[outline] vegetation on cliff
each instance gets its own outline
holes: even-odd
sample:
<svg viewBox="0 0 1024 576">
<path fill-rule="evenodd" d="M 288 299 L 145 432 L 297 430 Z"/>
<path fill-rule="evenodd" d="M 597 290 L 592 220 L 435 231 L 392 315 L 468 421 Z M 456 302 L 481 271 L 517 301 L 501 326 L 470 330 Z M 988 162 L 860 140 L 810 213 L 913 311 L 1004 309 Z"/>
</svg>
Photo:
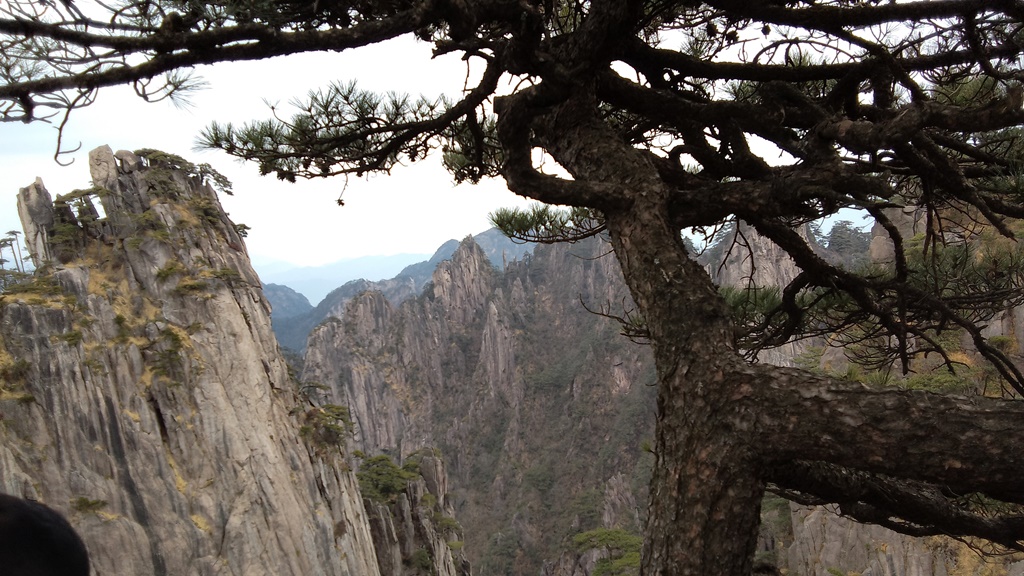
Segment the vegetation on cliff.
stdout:
<svg viewBox="0 0 1024 576">
<path fill-rule="evenodd" d="M 640 553 L 642 542 L 641 537 L 621 529 L 608 529 L 600 528 L 578 534 L 572 539 L 578 550 L 583 551 L 596 549 L 606 553 L 607 557 L 601 558 L 597 561 L 591 576 L 629 576 L 638 573 L 640 565 Z"/>
<path fill-rule="evenodd" d="M 354 473 L 344 467 L 339 438 L 346 434 L 344 409 L 334 406 L 311 407 L 294 387 L 270 329 L 269 310 L 244 251 L 240 233 L 224 213 L 207 178 L 166 155 L 151 153 L 152 161 L 104 146 L 89 154 L 93 187 L 52 199 L 40 180 L 20 190 L 18 200 L 27 242 L 36 270 L 29 280 L 4 287 L 0 301 L 0 491 L 44 501 L 66 514 L 85 540 L 97 571 L 110 575 L 159 574 L 377 574 L 375 556 Z"/>
</svg>

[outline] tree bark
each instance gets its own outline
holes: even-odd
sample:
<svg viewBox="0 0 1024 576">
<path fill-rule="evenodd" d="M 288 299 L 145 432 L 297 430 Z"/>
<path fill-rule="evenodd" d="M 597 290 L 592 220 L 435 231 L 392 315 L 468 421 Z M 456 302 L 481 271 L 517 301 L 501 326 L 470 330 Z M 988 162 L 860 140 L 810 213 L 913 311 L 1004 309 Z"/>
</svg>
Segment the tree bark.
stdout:
<svg viewBox="0 0 1024 576">
<path fill-rule="evenodd" d="M 669 205 L 676 200 L 649 157 L 609 136 L 581 95 L 536 117 L 533 134 L 574 177 L 573 186 L 591 186 L 589 199 L 601 204 L 617 258 L 652 342 L 659 380 L 654 468 L 642 569 L 644 575 L 704 575 L 745 576 L 751 573 L 766 479 L 791 462 L 816 462 L 925 483 L 961 492 L 979 491 L 1011 501 L 1021 498 L 1017 480 L 1024 471 L 1024 460 L 1014 453 L 1020 439 L 1024 404 L 979 398 L 956 398 L 917 391 L 869 389 L 856 383 L 831 379 L 795 369 L 749 364 L 736 352 L 731 316 L 706 271 L 688 256 Z M 509 176 L 510 185 L 523 184 L 535 198 L 549 201 L 537 178 Z M 906 510 L 927 519 L 928 510 Z M 773 480 L 785 480 L 787 475 L 775 473 Z M 525 116 L 514 116 L 522 128 Z M 507 111 L 521 112 L 512 102 Z"/>
<path fill-rule="evenodd" d="M 739 379 L 731 377 L 739 367 L 725 311 L 715 297 L 709 278 L 698 265 L 687 258 L 680 237 L 659 211 L 641 201 L 630 212 L 607 217 L 612 241 L 626 277 L 652 337 L 659 379 L 655 450 L 656 460 L 652 481 L 643 574 L 690 575 L 737 575 L 750 573 L 759 522 L 760 502 L 764 491 L 753 424 L 753 414 L 746 413 L 750 404 L 734 400 L 745 391 Z"/>
<path fill-rule="evenodd" d="M 1024 439 L 1024 404 L 984 398 L 962 398 L 909 390 L 873 390 L 856 383 L 830 379 L 794 369 L 747 364 L 734 350 L 730 319 L 705 271 L 687 257 L 679 235 L 657 203 L 657 186 L 642 186 L 646 193 L 631 191 L 632 208 L 605 216 L 624 275 L 650 333 L 659 377 L 659 388 L 654 467 L 642 573 L 646 575 L 746 575 L 751 573 L 767 466 L 780 466 L 799 461 L 815 461 L 936 485 L 955 493 L 982 492 L 1005 501 L 1021 501 L 1023 493 L 1019 480 L 1024 464 L 1016 449 Z"/>
<path fill-rule="evenodd" d="M 795 369 L 772 367 L 751 367 L 760 372 L 756 392 L 746 400 L 757 407 L 757 433 L 766 445 L 762 459 L 772 465 L 795 461 L 818 461 L 878 474 L 940 485 L 954 493 L 981 492 L 1003 500 L 1020 501 L 1024 491 L 1020 481 L 1024 466 L 1019 447 L 1024 438 L 1024 403 L 975 396 L 963 397 L 932 393 L 919 390 L 873 389 L 854 383 L 821 377 Z"/>
<path fill-rule="evenodd" d="M 585 175 L 584 181 L 602 183 L 594 192 L 616 194 L 602 202 L 613 247 L 633 297 L 640 310 L 653 346 L 659 380 L 654 469 L 643 565 L 643 574 L 688 575 L 746 575 L 751 571 L 764 489 L 752 403 L 740 401 L 752 395 L 753 371 L 735 351 L 729 312 L 703 268 L 688 257 L 676 224 L 671 220 L 671 190 L 662 180 L 648 156 L 609 136 L 607 126 L 598 120 L 583 94 L 545 114 L 535 126 L 535 135 L 562 166 L 575 175 Z M 529 186 L 530 195 L 544 199 L 545 191 L 528 185 L 536 179 L 510 174 L 510 185 Z M 504 111 L 522 125 L 513 101 Z"/>
</svg>

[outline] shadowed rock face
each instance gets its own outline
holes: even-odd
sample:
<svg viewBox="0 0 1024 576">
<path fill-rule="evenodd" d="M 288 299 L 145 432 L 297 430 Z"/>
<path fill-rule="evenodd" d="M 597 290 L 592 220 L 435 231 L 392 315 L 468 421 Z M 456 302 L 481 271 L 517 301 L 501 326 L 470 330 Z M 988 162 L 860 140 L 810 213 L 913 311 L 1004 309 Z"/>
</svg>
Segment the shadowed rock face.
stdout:
<svg viewBox="0 0 1024 576">
<path fill-rule="evenodd" d="M 55 511 L 41 504 L 0 493 L 0 563 L 6 576 L 89 576 L 89 555 L 82 541 L 65 519 Z"/>
<path fill-rule="evenodd" d="M 379 574 L 362 500 L 341 446 L 307 441 L 299 431 L 318 410 L 296 392 L 270 328 L 269 308 L 236 229 L 221 208 L 214 191 L 192 167 L 165 155 L 144 159 L 104 147 L 91 153 L 93 188 L 52 200 L 39 180 L 21 191 L 19 208 L 38 275 L 0 298 L 0 491 L 43 501 L 67 516 L 86 542 L 97 574 L 112 575 L 374 575 Z M 102 219 L 94 201 L 102 202 Z"/>
</svg>

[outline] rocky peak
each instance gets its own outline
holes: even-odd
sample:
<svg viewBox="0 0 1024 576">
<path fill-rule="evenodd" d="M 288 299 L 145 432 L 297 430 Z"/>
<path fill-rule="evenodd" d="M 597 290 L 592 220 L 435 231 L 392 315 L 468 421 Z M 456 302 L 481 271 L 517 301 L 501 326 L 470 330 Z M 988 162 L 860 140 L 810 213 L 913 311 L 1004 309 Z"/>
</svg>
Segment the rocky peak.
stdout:
<svg viewBox="0 0 1024 576">
<path fill-rule="evenodd" d="M 437 447 L 448 467 L 455 511 L 465 530 L 466 550 L 479 574 L 543 574 L 547 576 L 586 576 L 619 567 L 626 573 L 638 566 L 650 456 L 642 447 L 652 434 L 655 390 L 653 363 L 646 348 L 633 345 L 619 336 L 617 324 L 586 309 L 623 317 L 632 308 L 617 265 L 607 245 L 596 239 L 576 245 L 539 246 L 533 255 L 500 270 L 484 267 L 478 252 L 464 242 L 452 260 L 439 268 L 424 295 L 393 307 L 381 294 L 365 293 L 348 302 L 343 320 L 329 321 L 312 333 L 307 351 L 306 377 L 323 384 L 334 401 L 352 405 L 362 451 L 405 458 L 427 446 Z M 841 523 L 823 510 L 790 510 L 788 502 L 777 499 L 766 505 L 760 552 L 762 561 L 789 567 L 789 574 L 850 573 L 942 575 L 967 572 L 973 564 L 952 547 L 948 558 L 919 540 L 897 538 L 883 530 Z M 768 241 L 746 230 L 749 254 L 726 261 L 720 281 L 783 287 L 795 274 L 793 263 Z M 399 524 L 415 532 L 415 506 L 396 504 L 392 514 L 395 550 L 402 548 Z M 793 348 L 762 356 L 760 360 L 783 364 L 793 358 Z M 1019 568 L 1009 567 L 1008 574 L 1020 574 Z"/>
<path fill-rule="evenodd" d="M 222 211 L 213 186 L 217 175 L 171 155 L 115 153 L 105 146 L 89 155 L 94 187 L 52 199 L 39 179 L 19 193 L 19 209 L 38 274 L 0 295 L 0 491 L 41 500 L 66 514 L 86 541 L 97 573 L 108 575 L 328 575 L 379 574 L 362 500 L 341 443 L 332 434 L 338 414 L 309 403 L 293 385 L 270 328 L 269 309 L 236 228 Z"/>
<path fill-rule="evenodd" d="M 450 260 L 445 260 L 438 265 L 433 274 L 433 285 L 431 289 L 434 299 L 453 315 L 449 320 L 461 324 L 470 324 L 476 319 L 472 316 L 481 311 L 492 290 L 492 281 L 495 275 L 495 270 L 486 254 L 470 236 L 462 241 Z"/>
</svg>

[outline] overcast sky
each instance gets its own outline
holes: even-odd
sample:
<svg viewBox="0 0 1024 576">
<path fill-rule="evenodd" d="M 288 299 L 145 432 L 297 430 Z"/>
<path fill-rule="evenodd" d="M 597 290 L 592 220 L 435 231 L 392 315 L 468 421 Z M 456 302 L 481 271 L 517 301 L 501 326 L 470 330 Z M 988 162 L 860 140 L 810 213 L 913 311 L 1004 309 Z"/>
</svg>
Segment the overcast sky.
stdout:
<svg viewBox="0 0 1024 576">
<path fill-rule="evenodd" d="M 466 65 L 453 56 L 429 61 L 429 47 L 408 38 L 344 54 L 314 54 L 254 62 L 222 64 L 197 70 L 210 86 L 192 95 L 193 108 L 181 110 L 168 103 L 146 104 L 128 87 L 103 89 L 95 105 L 74 113 L 65 134 L 65 143 L 83 145 L 70 166 L 62 168 L 52 160 L 57 130 L 47 124 L 0 124 L 0 233 L 20 228 L 16 208 L 16 192 L 40 177 L 52 196 L 89 186 L 87 151 L 107 143 L 113 150 L 151 148 L 179 154 L 197 163 L 207 162 L 234 182 L 235 195 L 220 198 L 233 221 L 251 226 L 247 243 L 250 254 L 256 264 L 284 261 L 300 265 L 317 265 L 361 256 L 433 252 L 442 242 L 487 230 L 487 214 L 499 207 L 526 203 L 508 191 L 501 180 L 455 187 L 436 156 L 415 165 L 395 169 L 391 175 L 349 179 L 344 208 L 334 202 L 345 184 L 342 178 L 287 183 L 258 175 L 253 165 L 242 164 L 219 152 L 193 150 L 196 134 L 212 121 L 241 123 L 270 116 L 264 100 L 281 104 L 335 81 L 357 80 L 361 88 L 423 94 L 432 98 L 444 92 L 455 97 L 463 86 Z"/>
</svg>

